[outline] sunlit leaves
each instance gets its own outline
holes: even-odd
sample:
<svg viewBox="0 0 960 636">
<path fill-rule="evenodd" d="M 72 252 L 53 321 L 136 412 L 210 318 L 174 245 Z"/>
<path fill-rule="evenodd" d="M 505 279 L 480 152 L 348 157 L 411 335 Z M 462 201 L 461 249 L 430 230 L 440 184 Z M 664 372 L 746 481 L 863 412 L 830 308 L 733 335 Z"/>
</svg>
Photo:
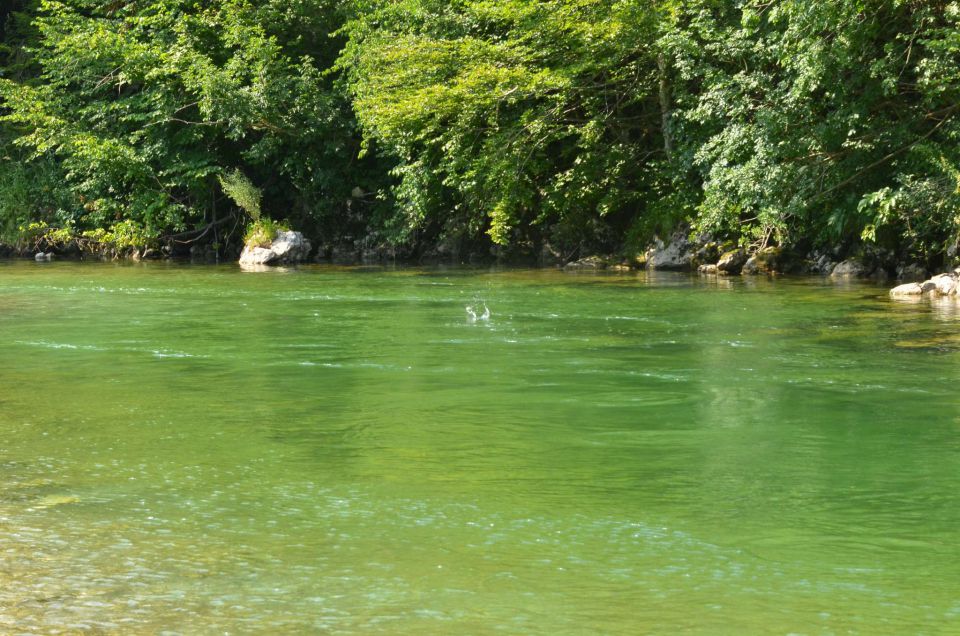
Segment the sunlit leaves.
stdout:
<svg viewBox="0 0 960 636">
<path fill-rule="evenodd" d="M 585 222 L 624 212 L 632 198 L 622 193 L 643 189 L 645 147 L 660 143 L 651 67 L 656 15 L 646 3 L 579 0 L 541 2 L 472 0 L 440 5 L 426 0 L 380 3 L 349 26 L 352 39 L 341 62 L 349 72 L 358 114 L 369 139 L 378 141 L 406 165 L 396 172 L 404 181 L 397 190 L 401 208 L 418 210 L 406 218 L 441 223 L 449 234 L 467 234 L 483 228 L 496 243 L 507 244 L 530 233 L 532 227 L 571 223 L 587 233 Z M 418 193 L 425 188 L 436 195 L 428 199 Z M 422 208 L 429 203 L 445 207 Z"/>
</svg>

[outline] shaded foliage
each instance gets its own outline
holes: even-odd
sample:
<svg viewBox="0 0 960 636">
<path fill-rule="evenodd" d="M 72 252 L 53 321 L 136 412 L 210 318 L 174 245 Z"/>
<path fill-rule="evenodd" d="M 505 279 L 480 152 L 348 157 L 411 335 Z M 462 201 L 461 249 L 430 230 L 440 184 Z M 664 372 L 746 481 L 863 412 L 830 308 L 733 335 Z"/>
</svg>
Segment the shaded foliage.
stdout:
<svg viewBox="0 0 960 636">
<path fill-rule="evenodd" d="M 232 200 L 223 197 L 218 176 L 241 168 L 264 191 L 268 210 L 307 225 L 338 225 L 357 179 L 375 181 L 377 173 L 355 159 L 359 148 L 348 103 L 323 71 L 331 64 L 342 44 L 330 35 L 342 24 L 343 16 L 334 3 L 251 2 L 236 0 L 210 3 L 185 0 L 104 3 L 85 0 L 43 0 L 32 8 L 30 24 L 38 36 L 24 47 L 36 72 L 24 78 L 0 80 L 6 129 L 21 133 L 15 143 L 34 162 L 52 161 L 58 166 L 70 199 L 55 212 L 53 221 L 82 228 L 109 227 L 120 221 L 134 222 L 153 238 L 203 225 L 232 212 Z"/>
<path fill-rule="evenodd" d="M 242 173 L 263 197 L 263 213 L 327 240 L 402 245 L 419 251 L 441 241 L 535 252 L 548 243 L 569 258 L 586 251 L 624 249 L 681 225 L 757 247 L 772 244 L 855 249 L 870 244 L 934 264 L 954 257 L 960 235 L 960 36 L 958 3 L 914 0 L 755 0 L 733 3 L 716 0 L 295 0 L 158 0 L 103 2 L 92 0 L 17 0 L 4 6 L 0 69 L 0 234 L 7 237 L 32 221 L 84 231 L 133 226 L 148 241 L 188 233 L 230 216 L 247 218 L 221 184 Z"/>
</svg>

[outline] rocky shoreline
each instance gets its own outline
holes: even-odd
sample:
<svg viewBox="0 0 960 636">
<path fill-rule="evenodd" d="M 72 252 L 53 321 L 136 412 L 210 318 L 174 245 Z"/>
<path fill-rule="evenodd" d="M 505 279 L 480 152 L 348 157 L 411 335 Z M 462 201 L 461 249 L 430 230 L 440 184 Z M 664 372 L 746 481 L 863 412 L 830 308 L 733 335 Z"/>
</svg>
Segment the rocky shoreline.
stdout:
<svg viewBox="0 0 960 636">
<path fill-rule="evenodd" d="M 615 259 L 591 256 L 562 265 L 565 270 L 608 270 L 617 271 L 637 269 L 696 272 L 703 276 L 777 275 L 781 274 L 826 276 L 836 279 L 851 279 L 858 278 L 882 281 L 891 279 L 916 280 L 925 278 L 928 272 L 923 266 L 915 263 L 898 263 L 893 254 L 880 250 L 866 251 L 856 256 L 843 256 L 839 251 L 831 253 L 818 251 L 804 253 L 794 249 L 770 246 L 750 252 L 733 244 L 720 242 L 708 236 L 690 238 L 686 232 L 678 231 L 666 241 L 658 239 L 633 260 Z"/>
<path fill-rule="evenodd" d="M 911 282 L 900 285 L 890 290 L 890 295 L 894 297 L 916 297 L 927 295 L 933 297 L 956 296 L 960 293 L 960 267 L 951 272 L 942 273 L 921 282 Z"/>
<path fill-rule="evenodd" d="M 291 265 L 311 262 L 347 265 L 372 265 L 389 263 L 432 264 L 454 263 L 475 265 L 489 262 L 559 268 L 565 271 L 597 271 L 626 272 L 638 270 L 680 271 L 695 272 L 702 276 L 816 275 L 839 279 L 869 279 L 880 282 L 891 279 L 910 281 L 891 290 L 891 296 L 957 296 L 960 292 L 960 268 L 927 279 L 927 269 L 916 263 L 898 263 L 892 254 L 878 250 L 864 251 L 855 256 L 812 251 L 805 254 L 793 249 L 769 246 L 750 252 L 733 244 L 718 241 L 709 236 L 691 237 L 688 231 L 677 231 L 666 240 L 657 239 L 633 258 L 593 255 L 565 261 L 555 249 L 545 243 L 536 254 L 506 254 L 495 248 L 485 253 L 441 245 L 418 256 L 400 253 L 392 248 L 364 249 L 354 243 L 313 245 L 301 232 L 286 231 L 278 233 L 271 244 L 245 247 L 239 252 L 228 250 L 218 252 L 208 245 L 167 245 L 158 249 L 114 248 L 110 246 L 71 245 L 18 248 L 0 244 L 0 258 L 31 258 L 39 262 L 57 260 L 148 260 L 179 259 L 204 262 L 237 260 L 242 267 L 251 270 L 266 269 L 273 265 Z"/>
</svg>

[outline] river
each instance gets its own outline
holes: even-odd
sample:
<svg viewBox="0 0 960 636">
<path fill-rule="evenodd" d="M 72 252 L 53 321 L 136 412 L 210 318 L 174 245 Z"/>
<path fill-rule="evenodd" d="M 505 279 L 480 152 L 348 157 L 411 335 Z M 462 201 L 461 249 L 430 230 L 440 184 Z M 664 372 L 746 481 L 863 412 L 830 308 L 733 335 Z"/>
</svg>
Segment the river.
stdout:
<svg viewBox="0 0 960 636">
<path fill-rule="evenodd" d="M 524 270 L 305 268 L 246 274 L 231 265 L 33 263 L 0 261 L 0 631 L 7 633 L 664 634 L 960 633 L 960 322 L 959 305 L 892 302 L 883 287 L 809 279 L 713 279 L 661 274 L 600 275 Z M 464 308 L 487 304 L 490 319 L 471 321 Z"/>
</svg>

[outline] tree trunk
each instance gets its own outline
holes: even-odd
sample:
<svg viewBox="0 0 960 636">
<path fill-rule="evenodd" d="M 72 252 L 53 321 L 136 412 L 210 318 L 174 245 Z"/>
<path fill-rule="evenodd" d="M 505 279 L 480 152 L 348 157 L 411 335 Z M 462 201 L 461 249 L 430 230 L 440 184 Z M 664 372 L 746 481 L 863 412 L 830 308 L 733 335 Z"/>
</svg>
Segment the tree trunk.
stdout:
<svg viewBox="0 0 960 636">
<path fill-rule="evenodd" d="M 668 67 L 666 59 L 663 53 L 659 53 L 657 60 L 659 75 L 659 98 L 661 113 L 661 125 L 663 140 L 664 151 L 668 159 L 672 158 L 673 148 L 673 141 L 671 115 L 671 96 L 670 85 L 668 75 Z"/>
</svg>

